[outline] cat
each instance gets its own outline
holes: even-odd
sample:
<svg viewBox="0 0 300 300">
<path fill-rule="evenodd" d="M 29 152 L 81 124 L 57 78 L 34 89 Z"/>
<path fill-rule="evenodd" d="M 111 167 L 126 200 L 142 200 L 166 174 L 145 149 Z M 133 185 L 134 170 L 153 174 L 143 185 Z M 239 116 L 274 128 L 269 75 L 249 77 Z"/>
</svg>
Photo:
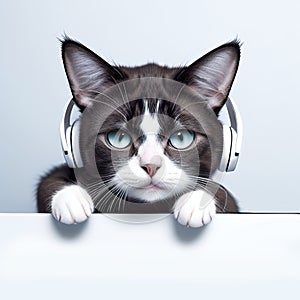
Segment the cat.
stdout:
<svg viewBox="0 0 300 300">
<path fill-rule="evenodd" d="M 221 185 L 217 185 L 210 179 L 218 167 L 222 145 L 221 123 L 217 118 L 226 101 L 238 69 L 240 57 L 240 43 L 236 40 L 222 45 L 209 52 L 188 66 L 174 67 L 161 66 L 154 63 L 133 67 L 111 65 L 82 44 L 66 37 L 62 42 L 62 58 L 68 80 L 75 103 L 83 114 L 87 111 L 96 111 L 95 100 L 109 89 L 132 80 L 141 80 L 149 78 L 172 81 L 192 89 L 190 102 L 202 103 L 199 107 L 189 112 L 181 106 L 167 100 L 151 98 L 137 99 L 126 104 L 116 106 L 114 111 L 106 118 L 103 128 L 97 135 L 94 151 L 97 171 L 100 175 L 102 185 L 107 182 L 107 189 L 101 193 L 100 183 L 94 182 L 92 186 L 78 181 L 77 171 L 64 164 L 54 168 L 40 179 L 37 190 L 37 204 L 39 212 L 49 212 L 59 221 L 66 224 L 75 224 L 85 221 L 94 212 L 122 212 L 173 212 L 174 216 L 180 224 L 192 227 L 200 227 L 209 223 L 217 212 L 238 212 L 239 208 L 233 195 Z M 80 131 L 88 134 L 95 122 L 86 122 L 86 128 Z M 197 112 L 205 111 L 207 116 L 198 121 Z M 89 178 L 89 168 L 85 167 L 83 175 Z M 89 152 L 88 145 L 82 153 Z M 113 200 L 117 197 L 122 204 Z M 109 190 L 112 197 L 106 197 Z M 101 101 L 97 101 L 101 111 Z"/>
</svg>

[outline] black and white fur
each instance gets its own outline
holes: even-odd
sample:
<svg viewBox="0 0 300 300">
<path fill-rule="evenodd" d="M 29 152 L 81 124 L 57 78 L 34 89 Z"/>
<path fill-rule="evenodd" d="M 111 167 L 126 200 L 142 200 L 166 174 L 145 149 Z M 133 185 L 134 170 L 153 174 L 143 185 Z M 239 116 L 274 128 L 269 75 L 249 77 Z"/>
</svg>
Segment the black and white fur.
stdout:
<svg viewBox="0 0 300 300">
<path fill-rule="evenodd" d="M 123 109 L 121 114 L 119 109 L 107 121 L 107 131 L 118 124 L 116 129 L 124 128 L 133 136 L 138 136 L 126 153 L 118 150 L 119 162 L 112 161 L 112 154 L 115 150 L 106 140 L 106 132 L 100 132 L 95 151 L 98 170 L 111 189 L 126 202 L 145 203 L 149 206 L 165 201 L 164 210 L 174 212 L 174 216 L 181 224 L 193 227 L 199 227 L 209 223 L 216 212 L 238 212 L 238 206 L 230 193 L 221 185 L 215 193 L 203 187 L 203 182 L 210 182 L 210 177 L 216 170 L 217 166 L 212 163 L 215 153 L 220 152 L 222 145 L 216 141 L 214 150 L 209 142 L 219 135 L 220 123 L 213 123 L 212 119 L 202 120 L 202 122 L 210 123 L 208 132 L 204 132 L 200 123 L 187 114 L 184 110 L 161 99 L 140 99 Z M 189 66 L 171 68 L 152 64 L 136 67 L 112 66 L 83 45 L 70 39 L 65 39 L 62 44 L 62 56 L 66 72 L 73 96 L 79 108 L 83 111 L 87 108 L 92 109 L 93 101 L 97 94 L 118 83 L 131 79 L 149 77 L 168 78 L 190 86 L 206 103 L 206 107 L 217 116 L 226 101 L 238 68 L 240 53 L 239 43 L 235 41 L 222 45 L 202 57 Z M 100 206 L 95 208 L 94 201 L 95 193 L 77 182 L 74 171 L 63 164 L 53 169 L 41 179 L 37 192 L 38 208 L 40 212 L 51 212 L 56 219 L 67 224 L 82 223 L 94 212 L 101 212 L 107 208 Z M 195 138 L 191 148 L 185 149 L 184 154 L 170 146 L 168 139 L 175 130 L 187 129 L 195 132 Z M 189 161 L 189 152 L 195 147 L 199 154 L 198 161 L 193 160 Z M 195 163 L 201 164 L 200 172 L 196 175 L 190 171 Z M 113 203 L 105 203 L 112 208 Z"/>
</svg>

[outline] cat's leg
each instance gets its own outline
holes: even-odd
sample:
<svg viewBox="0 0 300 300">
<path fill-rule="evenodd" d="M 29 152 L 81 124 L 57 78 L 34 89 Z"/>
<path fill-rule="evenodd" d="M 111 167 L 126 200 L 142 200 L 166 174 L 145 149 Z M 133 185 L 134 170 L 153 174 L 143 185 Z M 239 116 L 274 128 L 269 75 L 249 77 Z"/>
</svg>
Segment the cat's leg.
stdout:
<svg viewBox="0 0 300 300">
<path fill-rule="evenodd" d="M 73 170 L 64 165 L 55 168 L 42 178 L 38 186 L 37 192 L 38 208 L 39 212 L 49 212 L 59 221 L 66 224 L 76 224 L 84 221 L 94 212 L 94 206 L 91 198 L 85 190 L 76 183 L 76 179 Z"/>
<path fill-rule="evenodd" d="M 179 223 L 185 226 L 196 227 L 200 227 L 209 223 L 210 223 L 216 213 L 216 209 L 215 200 L 213 195 L 203 190 L 197 190 L 195 191 L 189 192 L 181 196 L 175 203 L 173 209 L 174 213 L 174 217 L 176 218 Z"/>
</svg>

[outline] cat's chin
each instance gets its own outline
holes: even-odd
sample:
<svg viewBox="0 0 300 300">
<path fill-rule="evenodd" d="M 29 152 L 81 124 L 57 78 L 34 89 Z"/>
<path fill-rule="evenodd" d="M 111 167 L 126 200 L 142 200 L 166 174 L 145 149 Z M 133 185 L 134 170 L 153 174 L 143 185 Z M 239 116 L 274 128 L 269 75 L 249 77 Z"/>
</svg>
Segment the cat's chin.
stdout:
<svg viewBox="0 0 300 300">
<path fill-rule="evenodd" d="M 128 197 L 134 199 L 134 202 L 138 202 L 142 203 L 149 202 L 154 202 L 164 200 L 174 195 L 174 192 L 171 190 L 164 189 L 156 185 L 152 184 L 148 185 L 143 188 L 130 188 L 130 190 L 128 190 Z"/>
</svg>

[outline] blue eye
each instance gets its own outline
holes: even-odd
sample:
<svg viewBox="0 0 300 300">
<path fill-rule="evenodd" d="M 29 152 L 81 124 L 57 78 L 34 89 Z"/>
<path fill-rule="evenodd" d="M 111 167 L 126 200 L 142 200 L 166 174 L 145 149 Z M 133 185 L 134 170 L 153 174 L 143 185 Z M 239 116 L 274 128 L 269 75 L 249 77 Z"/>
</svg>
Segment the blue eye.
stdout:
<svg viewBox="0 0 300 300">
<path fill-rule="evenodd" d="M 108 133 L 107 135 L 107 139 L 110 144 L 114 147 L 119 149 L 123 149 L 127 147 L 131 144 L 132 140 L 129 134 L 126 133 L 120 130 L 121 131 L 113 131 Z"/>
<path fill-rule="evenodd" d="M 195 135 L 194 132 L 193 132 L 186 130 L 180 130 L 172 135 L 169 139 L 170 144 L 175 148 L 181 150 L 186 148 L 190 146 L 194 140 Z"/>
</svg>

